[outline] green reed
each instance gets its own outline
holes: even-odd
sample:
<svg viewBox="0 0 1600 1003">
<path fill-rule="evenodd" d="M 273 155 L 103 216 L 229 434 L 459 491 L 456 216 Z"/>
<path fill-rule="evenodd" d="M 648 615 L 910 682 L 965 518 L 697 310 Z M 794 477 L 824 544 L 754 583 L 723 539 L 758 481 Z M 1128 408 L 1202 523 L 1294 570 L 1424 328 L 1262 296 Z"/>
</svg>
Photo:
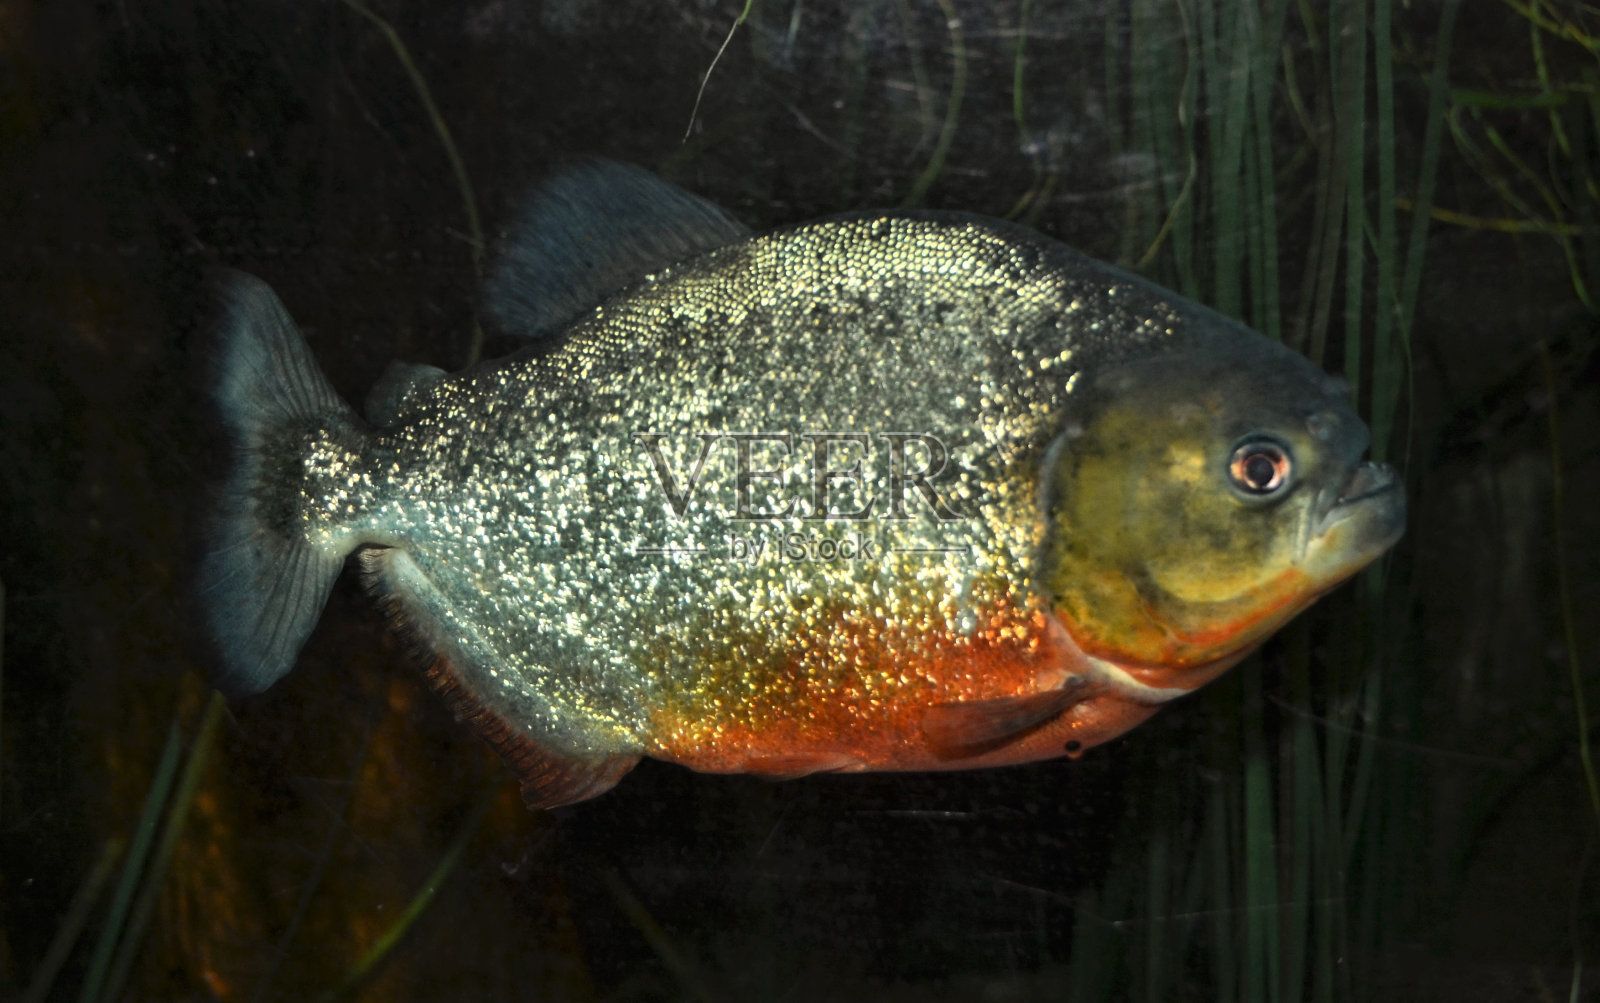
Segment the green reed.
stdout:
<svg viewBox="0 0 1600 1003">
<path fill-rule="evenodd" d="M 198 788 L 207 766 L 224 711 L 221 697 L 213 693 L 204 709 L 185 757 L 181 711 L 175 713 L 130 838 L 114 837 L 107 841 L 65 912 L 54 937 L 37 966 L 23 1000 L 41 1000 L 61 995 L 58 981 L 61 970 L 72 955 L 119 858 L 123 862 L 88 960 L 78 997 L 81 1003 L 100 1003 L 121 998 L 155 912 Z"/>
<path fill-rule="evenodd" d="M 6 595 L 4 582 L 0 579 L 0 798 L 3 798 L 4 784 L 4 765 L 6 761 L 4 754 L 5 750 L 4 742 L 5 732 L 3 724 L 4 718 L 4 651 Z M 0 814 L 2 820 L 4 814 Z"/>
<path fill-rule="evenodd" d="M 486 787 L 430 873 L 399 915 L 356 962 L 337 986 L 317 998 L 322 1001 L 351 1000 L 376 977 L 397 948 L 431 906 L 438 892 L 453 878 L 465 851 L 480 828 L 497 795 L 498 782 Z"/>
<path fill-rule="evenodd" d="M 1399 215 L 1402 178 L 1420 206 L 1430 206 L 1440 154 L 1447 62 L 1458 2 L 1441 7 L 1428 87 L 1430 109 L 1419 155 L 1397 148 L 1392 0 L 1359 0 L 1326 8 L 1289 0 L 1137 0 L 1107 34 L 1108 105 L 1124 126 L 1113 148 L 1149 157 L 1157 183 L 1128 205 L 1124 256 L 1162 280 L 1303 349 L 1319 361 L 1336 345 L 1381 460 L 1410 438 L 1397 428 L 1409 386 L 1408 333 L 1420 288 L 1427 227 L 1422 217 L 1404 234 Z M 1387 686 L 1380 667 L 1394 655 L 1387 613 L 1400 601 L 1380 567 L 1361 577 L 1354 597 L 1313 614 L 1333 618 L 1331 657 L 1313 657 L 1310 622 L 1292 624 L 1274 645 L 1273 681 L 1262 658 L 1248 660 L 1212 698 L 1218 714 L 1237 713 L 1237 728 L 1213 738 L 1206 753 L 1221 775 L 1203 790 L 1188 786 L 1174 816 L 1140 824 L 1143 859 L 1121 856 L 1096 900 L 1109 909 L 1143 910 L 1147 937 L 1117 962 L 1139 999 L 1172 999 L 1201 966 L 1210 976 L 1208 999 L 1329 1000 L 1358 997 L 1372 954 L 1389 937 L 1398 875 L 1420 835 L 1404 810 L 1407 770 L 1380 755 L 1371 729 L 1415 715 L 1411 688 Z M 1301 282 L 1296 317 L 1284 317 L 1284 281 Z M 1198 846 L 1185 867 L 1173 868 L 1174 845 Z M 1074 940 L 1074 964 L 1083 964 L 1090 938 Z M 1088 984 L 1074 980 L 1074 999 L 1096 999 Z M 1284 711 L 1268 706 L 1271 692 L 1283 693 Z M 1148 887 L 1125 892 L 1136 873 Z M 1180 901 L 1179 922 L 1162 921 Z M 1169 772 L 1148 783 L 1171 787 Z"/>
<path fill-rule="evenodd" d="M 94 1003 L 106 997 L 106 983 L 117 946 L 124 935 L 128 913 L 131 907 L 177 773 L 182 743 L 179 723 L 176 717 L 170 726 L 162 754 L 147 793 L 115 889 L 112 901 L 89 963 L 88 972 L 79 997 L 80 1003 Z"/>
<path fill-rule="evenodd" d="M 922 205 L 928 192 L 944 171 L 949 152 L 957 133 L 967 79 L 967 59 L 963 31 L 952 0 L 936 0 L 944 16 L 950 38 L 951 66 L 951 84 L 946 100 L 944 117 L 934 148 L 924 168 L 901 203 L 912 208 Z"/>
<path fill-rule="evenodd" d="M 21 998 L 22 1003 L 40 1003 L 49 997 L 62 968 L 70 957 L 90 919 L 94 909 L 126 845 L 120 837 L 114 837 L 105 841 L 98 856 L 68 906 L 53 938 L 35 969 L 32 979 Z"/>
<path fill-rule="evenodd" d="M 390 21 L 358 0 L 341 0 L 345 5 L 375 26 L 384 36 L 406 74 L 447 158 L 463 208 L 475 281 L 482 283 L 487 243 L 483 233 L 476 197 L 464 162 L 455 143 L 447 122 L 434 100 L 431 89 L 402 37 Z M 469 343 L 463 369 L 476 364 L 482 354 L 484 334 L 475 313 L 471 323 Z M 734 28 L 743 22 L 749 11 L 748 2 Z"/>
</svg>

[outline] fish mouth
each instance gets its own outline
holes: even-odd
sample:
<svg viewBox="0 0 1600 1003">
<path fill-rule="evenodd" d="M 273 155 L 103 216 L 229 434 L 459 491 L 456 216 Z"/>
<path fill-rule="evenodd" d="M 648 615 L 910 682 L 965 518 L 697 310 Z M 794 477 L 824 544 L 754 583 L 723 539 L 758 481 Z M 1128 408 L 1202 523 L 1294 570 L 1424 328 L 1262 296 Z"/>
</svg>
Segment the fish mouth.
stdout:
<svg viewBox="0 0 1600 1003">
<path fill-rule="evenodd" d="M 1331 543 L 1338 538 L 1337 550 L 1343 551 L 1347 561 L 1357 566 L 1364 564 L 1391 546 L 1403 535 L 1406 509 L 1402 480 L 1395 470 L 1386 463 L 1367 461 L 1354 465 L 1345 480 L 1329 493 L 1330 497 L 1315 525 L 1312 539 L 1321 543 Z"/>
<path fill-rule="evenodd" d="M 1400 480 L 1394 469 L 1387 464 L 1369 461 L 1357 464 L 1340 490 L 1334 503 L 1334 507 L 1356 503 L 1368 498 L 1399 489 Z"/>
</svg>

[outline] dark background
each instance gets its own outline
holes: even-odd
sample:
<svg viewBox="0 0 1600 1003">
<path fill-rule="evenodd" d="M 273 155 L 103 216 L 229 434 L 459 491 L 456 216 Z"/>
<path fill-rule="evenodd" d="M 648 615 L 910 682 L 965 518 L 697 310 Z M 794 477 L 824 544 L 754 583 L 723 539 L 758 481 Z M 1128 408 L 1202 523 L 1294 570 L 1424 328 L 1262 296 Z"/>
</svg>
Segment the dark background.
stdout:
<svg viewBox="0 0 1600 1003">
<path fill-rule="evenodd" d="M 345 2 L 11 2 L 0 5 L 0 567 L 5 586 L 0 735 L 0 990 L 76 998 L 105 938 L 123 969 L 100 993 L 142 999 L 300 999 L 326 990 L 373 999 L 776 999 L 1567 998 L 1600 998 L 1597 834 L 1577 742 L 1600 708 L 1596 314 L 1596 66 L 1588 12 L 1576 5 L 1465 4 L 1451 48 L 1434 205 L 1390 456 L 1405 466 L 1412 505 L 1410 532 L 1378 577 L 1329 598 L 1244 668 L 1084 760 L 967 774 L 817 778 L 783 784 L 700 775 L 648 761 L 600 800 L 547 814 L 522 810 L 505 769 L 443 708 L 347 574 L 293 676 L 266 694 L 222 709 L 210 702 L 184 589 L 198 507 L 218 458 L 201 396 L 208 274 L 224 264 L 262 276 L 281 294 L 340 394 L 357 401 L 393 357 L 457 368 L 469 355 L 482 263 L 528 185 L 574 156 L 601 155 L 644 165 L 762 228 L 858 207 L 913 204 L 1005 215 L 1177 286 L 1186 274 L 1167 249 L 1143 254 L 1180 185 L 1170 156 L 1140 146 L 1133 68 L 1115 54 L 1137 32 L 1160 32 L 1176 50 L 1268 4 L 1052 2 L 761 0 L 727 46 L 690 126 L 697 89 L 742 5 L 665 0 L 381 4 L 380 23 Z M 1285 338 L 1308 349 L 1325 153 L 1352 135 L 1326 79 L 1348 10 L 1291 9 L 1269 105 Z M 1371 24 L 1392 41 L 1395 137 L 1357 160 L 1366 176 L 1398 164 L 1398 200 L 1417 200 L 1442 4 L 1416 4 Z M 1383 240 L 1366 232 L 1363 276 L 1339 264 L 1325 359 L 1337 371 L 1350 337 L 1366 338 Z M 1328 764 L 1351 741 L 1350 771 L 1319 773 L 1342 818 L 1304 825 L 1300 755 Z M 1204 90 L 1190 139 L 1208 193 L 1228 182 L 1208 172 L 1226 87 Z M 127 871 L 169 734 L 178 735 L 171 791 L 154 800 L 152 865 Z M 1198 261 L 1238 228 L 1211 209 L 1194 220 Z M 476 236 L 440 125 L 457 151 L 482 223 Z M 1355 202 L 1373 220 L 1394 209 L 1374 179 Z M 1341 305 L 1352 282 L 1369 304 L 1348 326 Z M 1332 953 L 1291 951 L 1298 929 Z"/>
</svg>

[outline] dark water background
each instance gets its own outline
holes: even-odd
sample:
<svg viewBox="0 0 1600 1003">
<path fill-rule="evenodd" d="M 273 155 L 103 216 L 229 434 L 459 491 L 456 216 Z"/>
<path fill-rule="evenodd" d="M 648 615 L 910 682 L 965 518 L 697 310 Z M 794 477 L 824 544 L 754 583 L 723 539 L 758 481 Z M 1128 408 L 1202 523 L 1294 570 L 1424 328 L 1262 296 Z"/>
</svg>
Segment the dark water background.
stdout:
<svg viewBox="0 0 1600 1003">
<path fill-rule="evenodd" d="M 1444 4 L 1290 7 L 1266 105 L 1274 187 L 1254 197 L 1275 209 L 1283 336 L 1339 367 L 1351 339 L 1371 339 L 1354 376 L 1372 401 L 1381 258 L 1425 249 L 1389 455 L 1406 468 L 1411 530 L 1381 574 L 1329 598 L 1245 667 L 1084 760 L 954 775 L 825 777 L 787 783 L 698 775 L 647 761 L 603 799 L 550 814 L 523 811 L 505 769 L 434 698 L 347 574 L 293 677 L 221 714 L 209 701 L 183 590 L 199 486 L 218 460 L 194 384 L 207 271 L 224 264 L 260 275 L 280 291 L 340 394 L 358 401 L 392 357 L 457 367 L 469 354 L 481 261 L 527 186 L 569 158 L 595 154 L 646 165 L 761 228 L 854 208 L 910 203 L 1008 216 L 1208 299 L 1249 233 L 1212 200 L 1192 220 L 1194 272 L 1158 232 L 1195 153 L 1190 205 L 1230 183 L 1215 161 L 1229 74 L 1198 77 L 1186 148 L 1146 144 L 1140 74 L 1185 72 L 1211 26 L 1271 22 L 1278 4 L 1068 2 L 759 0 L 724 51 L 690 127 L 696 93 L 742 4 L 664 0 L 381 4 L 379 22 L 344 2 L 8 2 L 0 10 L 0 565 L 5 587 L 0 743 L 0 991 L 76 998 L 106 949 L 101 999 L 302 999 L 327 990 L 366 999 L 1600 999 L 1600 814 L 1591 811 L 1578 735 L 1600 741 L 1600 549 L 1596 187 L 1600 86 L 1592 13 L 1575 4 L 1464 4 L 1450 48 L 1432 222 L 1419 246 L 1364 232 L 1357 275 L 1344 257 L 1349 228 L 1317 257 L 1335 150 L 1365 135 L 1355 211 L 1412 230 Z M 176 790 L 155 806 L 171 824 L 117 916 L 118 885 L 171 728 L 177 727 Z M 1377 70 L 1361 69 L 1355 120 L 1327 81 L 1368 22 L 1368 67 L 1392 67 L 1394 136 L 1382 133 Z M 439 125 L 456 148 L 484 234 L 477 240 Z M 1166 44 L 1158 68 L 1128 62 L 1134 39 Z M 1326 802 L 1342 815 L 1307 815 L 1306 761 Z M 1383 164 L 1396 167 L 1395 202 L 1384 202 Z M 1318 311 L 1319 266 L 1337 290 Z M 1249 282 L 1235 311 L 1261 307 Z"/>
</svg>

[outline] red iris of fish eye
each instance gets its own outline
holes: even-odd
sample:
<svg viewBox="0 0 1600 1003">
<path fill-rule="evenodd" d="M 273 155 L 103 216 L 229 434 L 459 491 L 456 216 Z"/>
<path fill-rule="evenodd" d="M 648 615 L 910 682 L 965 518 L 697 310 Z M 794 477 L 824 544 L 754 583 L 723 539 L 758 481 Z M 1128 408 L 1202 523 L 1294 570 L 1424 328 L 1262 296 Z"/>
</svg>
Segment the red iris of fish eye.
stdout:
<svg viewBox="0 0 1600 1003">
<path fill-rule="evenodd" d="M 1230 466 L 1230 473 L 1235 482 L 1251 493 L 1266 493 L 1275 490 L 1282 485 L 1289 472 L 1289 459 L 1283 451 L 1269 444 L 1257 443 L 1244 446 L 1237 450 Z"/>
</svg>

